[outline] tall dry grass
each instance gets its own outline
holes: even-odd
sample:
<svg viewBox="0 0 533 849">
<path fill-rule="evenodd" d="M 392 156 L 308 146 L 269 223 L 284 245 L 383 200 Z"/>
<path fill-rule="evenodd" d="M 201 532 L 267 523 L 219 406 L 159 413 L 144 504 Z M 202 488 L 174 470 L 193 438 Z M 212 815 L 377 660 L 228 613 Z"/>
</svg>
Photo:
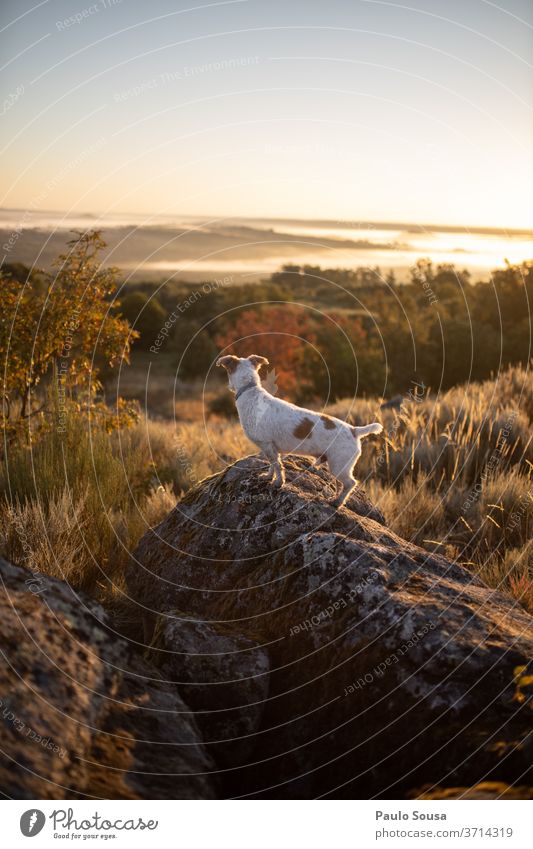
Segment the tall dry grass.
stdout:
<svg viewBox="0 0 533 849">
<path fill-rule="evenodd" d="M 351 409 L 345 400 L 329 410 L 356 423 L 377 418 L 384 424 L 384 438 L 367 443 L 356 472 L 372 499 L 382 508 L 392 528 L 402 536 L 430 550 L 436 550 L 464 564 L 492 586 L 509 592 L 533 612 L 533 434 L 533 375 L 522 368 L 512 368 L 491 381 L 455 388 L 436 398 L 430 394 L 408 394 L 397 409 L 380 410 L 377 402 L 356 402 Z"/>
<path fill-rule="evenodd" d="M 199 424 L 141 421 L 131 428 L 107 433 L 98 426 L 92 425 L 71 410 L 60 428 L 52 427 L 34 445 L 16 444 L 10 446 L 0 468 L 0 554 L 35 571 L 68 580 L 75 587 L 86 590 L 105 600 L 123 589 L 122 574 L 130 552 L 144 533 L 164 518 L 181 494 L 237 457 L 255 451 L 240 429 L 224 421 L 212 422 L 206 431 Z"/>
</svg>

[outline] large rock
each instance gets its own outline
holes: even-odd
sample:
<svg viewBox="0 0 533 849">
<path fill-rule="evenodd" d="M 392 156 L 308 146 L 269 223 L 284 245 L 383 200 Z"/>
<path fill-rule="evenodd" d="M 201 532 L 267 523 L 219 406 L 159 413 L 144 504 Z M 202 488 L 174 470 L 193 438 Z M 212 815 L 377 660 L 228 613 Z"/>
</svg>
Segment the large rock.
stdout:
<svg viewBox="0 0 533 849">
<path fill-rule="evenodd" d="M 516 603 L 487 587 L 466 569 L 401 539 L 385 527 L 383 518 L 358 489 L 342 510 L 335 511 L 325 499 L 333 494 L 333 482 L 327 473 L 302 460 L 287 461 L 287 485 L 279 492 L 260 475 L 266 465 L 257 458 L 246 458 L 191 490 L 161 524 L 142 538 L 127 573 L 128 588 L 143 610 L 148 639 L 168 621 L 188 620 L 209 625 L 208 654 L 225 653 L 229 648 L 212 636 L 222 628 L 226 638 L 250 640 L 239 671 L 239 652 L 232 648 L 231 667 L 235 678 L 247 678 L 251 651 L 269 652 L 268 692 L 248 729 L 246 762 L 224 773 L 222 793 L 260 797 L 377 796 L 394 798 L 412 793 L 416 787 L 468 787 L 483 781 L 531 784 L 531 755 L 527 742 L 531 721 L 530 700 L 517 690 L 516 669 L 527 665 L 533 656 L 533 620 Z M 175 627 L 165 645 L 172 658 L 173 675 L 182 675 L 195 644 L 189 628 Z M 205 675 L 198 687 L 213 688 L 221 673 L 206 658 Z M 199 634 L 196 652 L 205 651 L 206 637 Z M 243 710 L 250 709 L 250 691 L 243 696 Z M 236 707 L 220 697 L 220 711 Z M 203 728 L 209 740 L 215 732 L 206 721 Z M 242 737 L 242 727 L 235 723 L 234 738 Z"/>
<path fill-rule="evenodd" d="M 0 644 L 3 650 L 0 662 L 0 791 L 11 798 L 213 798 L 215 794 L 208 775 L 215 767 L 205 751 L 194 717 L 174 686 L 166 683 L 156 669 L 131 652 L 127 644 L 111 631 L 102 608 L 83 594 L 77 594 L 66 584 L 43 575 L 36 581 L 28 571 L 0 560 Z"/>
<path fill-rule="evenodd" d="M 255 734 L 259 731 L 269 687 L 269 658 L 267 650 L 245 636 L 234 633 L 223 625 L 214 626 L 185 619 L 177 612 L 159 617 L 150 655 L 156 663 L 165 669 L 166 675 L 179 688 L 179 692 L 193 710 L 204 739 L 204 744 L 220 766 L 226 768 L 244 763 L 252 752 L 255 742 Z"/>
</svg>

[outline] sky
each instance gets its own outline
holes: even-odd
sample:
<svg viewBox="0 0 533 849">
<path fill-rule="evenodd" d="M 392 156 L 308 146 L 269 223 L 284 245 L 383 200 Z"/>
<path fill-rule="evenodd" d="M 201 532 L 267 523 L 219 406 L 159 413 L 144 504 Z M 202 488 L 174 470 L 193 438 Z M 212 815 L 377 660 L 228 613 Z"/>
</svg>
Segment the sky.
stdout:
<svg viewBox="0 0 533 849">
<path fill-rule="evenodd" d="M 3 69 L 0 207 L 34 211 L 59 210 L 80 213 L 327 219 L 335 222 L 388 221 L 511 228 L 533 228 L 533 4 L 528 0 L 409 0 L 227 0 L 220 2 L 153 0 L 70 0 L 2 0 L 0 16 L 0 41 Z"/>
</svg>

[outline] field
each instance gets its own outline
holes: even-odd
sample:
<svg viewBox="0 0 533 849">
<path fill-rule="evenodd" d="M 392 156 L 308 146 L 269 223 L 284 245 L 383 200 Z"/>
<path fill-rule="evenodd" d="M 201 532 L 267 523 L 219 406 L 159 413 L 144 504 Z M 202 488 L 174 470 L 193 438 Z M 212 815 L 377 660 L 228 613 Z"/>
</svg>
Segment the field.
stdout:
<svg viewBox="0 0 533 849">
<path fill-rule="evenodd" d="M 533 613 L 533 504 L 531 424 L 533 419 L 533 377 L 518 366 L 501 373 L 496 380 L 456 387 L 436 397 L 415 386 L 390 408 L 379 398 L 339 400 L 326 411 L 357 424 L 379 419 L 384 424 L 384 438 L 367 439 L 358 468 L 359 480 L 372 500 L 382 509 L 392 530 L 430 551 L 436 551 L 462 563 L 491 586 L 504 590 Z M 176 400 L 175 420 L 154 420 L 144 416 L 135 425 L 109 433 L 71 413 L 64 435 L 50 429 L 33 447 L 20 445 L 9 452 L 2 466 L 0 523 L 2 556 L 37 572 L 61 577 L 99 598 L 116 611 L 117 621 L 128 617 L 122 575 L 129 553 L 146 530 L 164 518 L 179 496 L 238 458 L 255 452 L 236 419 L 209 414 L 200 395 Z"/>
<path fill-rule="evenodd" d="M 285 269 L 264 283 L 245 288 L 211 283 L 198 288 L 179 281 L 157 300 L 145 286 L 128 291 L 122 302 L 114 301 L 120 282 L 116 271 L 99 264 L 98 256 L 105 244 L 98 231 L 73 239 L 56 276 L 16 267 L 3 277 L 5 318 L 0 324 L 0 344 L 6 363 L 4 422 L 5 445 L 0 468 L 0 551 L 5 558 L 39 573 L 64 578 L 125 614 L 123 574 L 129 555 L 145 531 L 161 521 L 184 492 L 241 457 L 256 452 L 239 425 L 225 379 L 214 366 L 219 352 L 264 353 L 271 359 L 263 380 L 270 391 L 357 424 L 382 421 L 383 435 L 366 441 L 357 472 L 362 486 L 400 536 L 456 560 L 533 611 L 533 512 L 532 465 L 533 377 L 519 362 L 528 362 L 528 318 L 522 302 L 533 294 L 533 263 L 509 267 L 493 273 L 492 283 L 471 284 L 453 268 L 420 262 L 411 269 L 411 284 L 383 283 L 378 271 L 334 271 L 326 281 L 319 269 Z M 471 304 L 463 317 L 456 311 L 465 292 Z M 475 356 L 468 357 L 468 335 L 474 332 Z M 388 401 L 371 389 L 386 386 Z M 490 362 L 496 362 L 495 376 L 486 380 Z M 414 360 L 409 340 L 417 338 Z M 504 347 L 495 330 L 500 323 Z"/>
</svg>

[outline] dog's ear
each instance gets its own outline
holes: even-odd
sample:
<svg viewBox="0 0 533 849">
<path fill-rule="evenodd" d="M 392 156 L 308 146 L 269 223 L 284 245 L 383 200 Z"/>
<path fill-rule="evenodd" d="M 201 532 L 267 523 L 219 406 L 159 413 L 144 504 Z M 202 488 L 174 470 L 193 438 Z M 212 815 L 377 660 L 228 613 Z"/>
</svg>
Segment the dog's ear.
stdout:
<svg viewBox="0 0 533 849">
<path fill-rule="evenodd" d="M 239 358 L 233 355 L 229 355 L 221 357 L 217 360 L 216 365 L 224 368 L 230 373 L 234 371 L 237 366 L 239 362 Z"/>
<path fill-rule="evenodd" d="M 262 356 L 256 355 L 252 355 L 247 358 L 257 370 L 263 365 L 268 365 L 269 363 L 268 359 Z"/>
</svg>

